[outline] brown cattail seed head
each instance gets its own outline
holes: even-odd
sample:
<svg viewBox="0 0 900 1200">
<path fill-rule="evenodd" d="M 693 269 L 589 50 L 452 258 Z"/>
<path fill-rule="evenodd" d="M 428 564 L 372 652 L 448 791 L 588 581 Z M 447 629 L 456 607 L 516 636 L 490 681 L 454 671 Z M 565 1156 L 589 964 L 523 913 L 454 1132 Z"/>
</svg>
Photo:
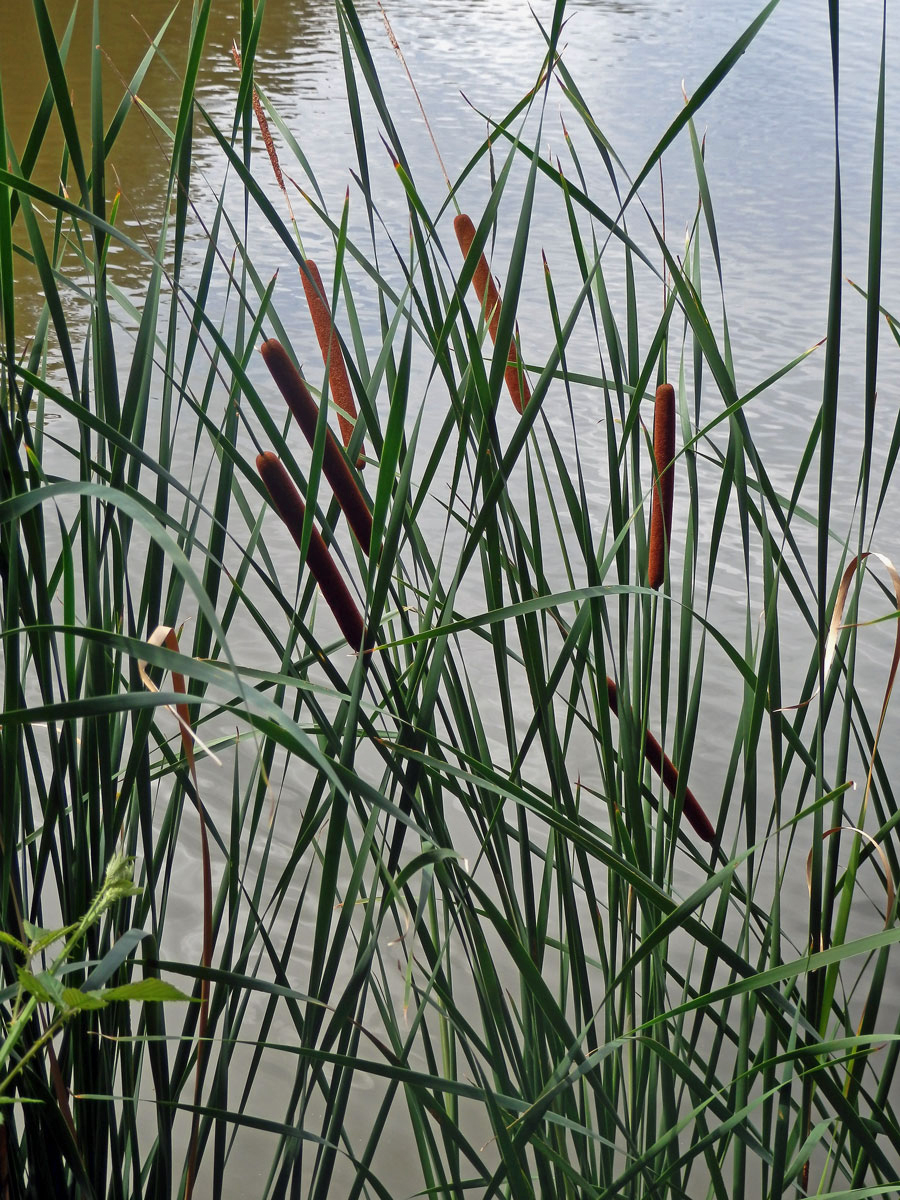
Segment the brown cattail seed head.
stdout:
<svg viewBox="0 0 900 1200">
<path fill-rule="evenodd" d="M 486 257 L 482 252 L 473 277 L 473 287 L 485 313 L 485 318 L 493 342 L 496 343 L 499 325 L 501 304 L 499 292 L 489 269 Z M 516 410 L 521 414 L 531 395 L 528 383 L 521 371 L 516 343 L 511 342 L 505 375 L 506 384 Z M 467 258 L 475 238 L 476 230 L 470 216 L 460 213 L 454 220 L 454 228 L 463 256 Z"/>
<path fill-rule="evenodd" d="M 370 553 L 372 522 L 371 512 L 353 477 L 345 456 L 331 432 L 326 428 L 323 462 L 323 471 L 336 497 L 359 544 L 366 554 Z M 275 339 L 269 339 L 262 345 L 262 355 L 271 374 L 308 442 L 313 446 L 318 417 L 318 408 L 302 378 L 282 345 Z"/>
<path fill-rule="evenodd" d="M 314 261 L 309 258 L 306 262 L 307 273 L 301 270 L 301 277 L 307 301 L 323 360 L 328 366 L 329 389 L 338 411 L 338 418 L 342 438 L 345 448 L 349 445 L 357 415 L 357 411 L 350 381 L 340 344 L 335 332 L 332 316 L 327 303 L 321 276 Z"/>
<path fill-rule="evenodd" d="M 645 735 L 644 748 L 644 756 L 655 773 L 662 778 L 664 785 L 674 798 L 678 784 L 678 771 L 674 764 L 663 751 L 655 737 L 647 731 Z M 684 816 L 701 839 L 710 844 L 715 844 L 716 838 L 715 829 L 691 790 L 686 787 L 683 810 Z M 611 678 L 607 676 L 608 705 L 614 715 L 618 715 L 618 697 L 617 686 Z"/>
<path fill-rule="evenodd" d="M 655 470 L 649 539 L 648 587 L 656 589 L 664 582 L 666 552 L 671 533 L 674 486 L 674 472 L 672 468 L 675 452 L 675 391 L 669 383 L 661 384 L 656 393 L 653 436 Z"/>
<path fill-rule="evenodd" d="M 306 558 L 306 562 L 349 645 L 358 652 L 364 645 L 364 624 L 358 608 L 317 528 L 312 526 Z M 299 548 L 301 547 L 305 508 L 301 497 L 280 460 L 274 453 L 267 451 L 257 456 L 257 469 L 275 507 Z"/>
</svg>

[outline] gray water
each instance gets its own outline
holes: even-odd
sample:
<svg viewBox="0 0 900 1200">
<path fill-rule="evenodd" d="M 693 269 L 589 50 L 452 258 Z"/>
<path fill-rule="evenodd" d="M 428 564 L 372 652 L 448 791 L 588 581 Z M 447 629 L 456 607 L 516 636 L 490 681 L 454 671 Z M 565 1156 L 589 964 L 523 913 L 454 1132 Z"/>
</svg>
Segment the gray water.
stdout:
<svg viewBox="0 0 900 1200">
<path fill-rule="evenodd" d="M 732 73 L 698 115 L 698 131 L 707 133 L 706 161 L 724 267 L 724 288 L 738 387 L 744 391 L 824 337 L 828 297 L 834 174 L 833 104 L 827 6 L 822 0 L 784 0 Z M 756 3 L 571 0 L 562 53 L 594 116 L 633 176 L 691 93 L 759 10 Z M 387 8 L 452 179 L 486 134 L 480 111 L 500 118 L 535 77 L 544 42 L 524 0 L 395 0 Z M 350 187 L 352 229 L 362 228 L 363 205 L 349 169 L 357 162 L 345 101 L 335 13 L 330 4 L 313 0 L 269 0 L 257 64 L 257 81 L 303 147 L 334 220 Z M 844 275 L 865 283 L 869 195 L 881 6 L 856 0 L 842 6 L 841 151 L 844 209 Z M 776 486 L 789 492 L 822 397 L 823 351 L 819 351 L 745 410 L 760 452 Z M 519 318 L 526 355 L 536 363 L 552 347 L 540 252 L 546 252 L 563 312 L 578 292 L 568 230 L 539 191 Z M 833 526 L 843 536 L 852 532 L 863 392 L 865 302 L 848 287 L 845 291 L 841 421 Z M 390 108 L 402 133 L 417 186 L 434 211 L 446 198 L 445 184 L 411 88 L 388 41 L 375 3 L 359 5 Z M 137 240 L 152 236 L 169 167 L 156 130 L 135 111 L 112 159 L 120 174 L 124 227 Z M 692 769 L 712 812 L 725 768 L 716 733 L 733 730 L 738 702 L 733 669 L 711 655 L 701 731 Z M 892 89 L 900 48 L 892 28 L 889 32 L 884 240 L 883 305 L 900 312 L 900 208 L 893 201 L 900 184 L 898 97 Z M 30 0 L 0 0 L 0 65 L 7 119 L 26 127 L 38 98 L 21 62 L 37 52 L 22 32 L 30 28 Z M 138 25 L 127 2 L 102 6 L 109 95 L 117 98 L 146 44 L 141 28 L 155 31 L 169 9 L 169 0 L 141 0 Z M 216 3 L 198 96 L 221 126 L 230 127 L 238 82 L 228 47 L 238 32 L 235 3 Z M 666 229 L 674 247 L 694 217 L 698 195 L 689 145 L 682 136 L 663 157 Z M 279 271 L 277 301 L 281 312 L 303 314 L 302 291 L 292 260 L 260 223 L 250 231 L 250 254 L 263 279 Z M 366 128 L 374 188 L 386 226 L 400 239 L 406 228 L 406 199 L 369 115 Z M 552 88 L 543 117 L 541 148 L 567 159 L 561 117 L 593 171 L 598 197 L 606 187 L 587 137 L 557 90 Z M 717 595 L 716 620 L 728 635 L 739 639 L 746 606 L 734 524 Z M 888 368 L 897 349 L 884 329 L 875 457 L 881 456 L 900 401 L 900 391 Z M 195 148 L 197 205 L 204 212 L 225 173 L 219 149 L 201 130 Z M 871 711 L 879 707 L 892 629 L 881 626 L 860 641 L 863 665 L 872 675 Z M 415 1146 L 393 1144 L 379 1162 L 380 1177 L 401 1196 L 415 1176 Z M 141 96 L 166 121 L 177 112 L 177 91 L 162 64 L 155 65 Z M 183 954 L 198 956 L 191 869 L 197 847 L 186 829 Z M 809 631 L 788 625 L 783 653 L 785 679 L 795 667 L 798 692 L 813 643 Z M 306 252 L 323 264 L 331 262 L 334 247 L 317 222 L 294 201 Z M 494 264 L 501 279 L 518 211 L 515 178 L 501 210 Z M 87 104 L 87 26 L 82 24 L 69 62 L 77 106 Z M 464 208 L 478 214 L 487 201 L 491 182 L 482 161 L 461 194 Z M 188 10 L 176 14 L 166 45 L 177 71 L 182 65 Z M 256 1188 L 250 1144 L 244 1146 L 234 1194 Z M 311 362 L 318 354 L 311 330 L 298 316 L 289 332 Z M 137 305 L 140 285 L 125 258 L 112 276 Z M 661 219 L 659 177 L 654 172 L 641 191 L 653 220 Z M 889 767 L 900 767 L 895 718 L 889 713 L 883 749 Z M 900 560 L 895 529 L 883 521 L 874 548 Z M 590 338 L 579 333 L 573 345 L 587 356 L 578 369 L 600 373 Z M 648 285 L 640 293 L 646 321 L 658 318 L 660 291 Z M 282 203 L 261 151 L 257 171 L 278 211 Z M 550 393 L 544 410 L 565 429 L 564 395 Z M 581 453 L 604 463 L 602 434 L 582 438 Z M 377 346 L 377 312 L 364 295 L 359 309 Z M 423 397 L 433 430 L 442 412 L 439 394 Z M 199 264 L 207 248 L 199 227 L 187 255 Z M 267 1082 L 276 1116 L 283 1082 L 274 1070 Z M 295 572 L 295 548 L 284 538 L 285 571 Z M 553 4 L 535 0 L 537 16 L 548 24 Z M 261 390 L 272 390 L 260 362 L 253 377 Z M 275 847 L 275 862 L 290 849 L 289 830 Z M 797 907 L 806 909 L 802 870 L 796 884 Z M 728 590 L 728 552 L 735 558 L 734 592 Z M 600 479 L 590 483 L 600 512 L 604 490 Z M 256 646 L 237 642 L 234 653 L 245 660 Z M 711 254 L 705 250 L 707 288 L 713 279 Z M 705 411 L 716 411 L 717 397 L 704 394 Z M 50 11 L 61 16 L 70 5 L 56 2 Z"/>
</svg>

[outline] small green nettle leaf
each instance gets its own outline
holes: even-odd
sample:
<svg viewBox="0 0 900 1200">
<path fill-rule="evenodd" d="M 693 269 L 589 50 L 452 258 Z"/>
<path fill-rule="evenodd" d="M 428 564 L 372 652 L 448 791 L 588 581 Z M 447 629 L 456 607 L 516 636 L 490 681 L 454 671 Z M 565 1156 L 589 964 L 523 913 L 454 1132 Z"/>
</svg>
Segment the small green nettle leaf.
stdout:
<svg viewBox="0 0 900 1200">
<path fill-rule="evenodd" d="M 59 1006 L 63 1005 L 62 987 L 57 979 L 46 971 L 36 976 L 31 972 L 23 968 L 19 968 L 18 973 L 19 983 L 23 990 L 42 1003 L 49 1003 Z"/>
<path fill-rule="evenodd" d="M 31 935 L 32 939 L 29 951 L 32 956 L 40 953 L 48 947 L 68 934 L 74 929 L 74 924 L 60 929 L 46 929 L 42 930 L 32 927 L 34 931 Z"/>
<path fill-rule="evenodd" d="M 18 973 L 18 980 L 21 987 L 25 992 L 33 996 L 38 1000 L 42 1002 L 51 1002 L 50 994 L 46 990 L 32 973 L 23 968 L 19 968 Z"/>
<path fill-rule="evenodd" d="M 107 1003 L 102 993 L 94 992 L 84 992 L 76 988 L 65 988 L 62 994 L 65 1007 L 72 1010 L 93 1010 L 105 1008 Z"/>
<path fill-rule="evenodd" d="M 46 945 L 69 932 L 72 926 L 56 929 L 45 928 L 23 919 L 22 924 L 23 930 L 32 945 Z"/>
<path fill-rule="evenodd" d="M 192 998 L 165 981 L 153 978 L 147 978 L 133 983 L 117 987 L 106 989 L 99 993 L 107 1001 L 120 1000 L 148 1002 L 153 1001 L 178 1001 L 189 1002 Z"/>
</svg>

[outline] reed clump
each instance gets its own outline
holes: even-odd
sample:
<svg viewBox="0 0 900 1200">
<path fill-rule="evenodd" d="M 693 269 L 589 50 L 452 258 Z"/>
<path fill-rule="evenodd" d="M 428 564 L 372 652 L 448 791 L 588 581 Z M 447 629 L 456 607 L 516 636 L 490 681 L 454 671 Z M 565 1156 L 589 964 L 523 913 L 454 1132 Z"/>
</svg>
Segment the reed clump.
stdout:
<svg viewBox="0 0 900 1200">
<path fill-rule="evenodd" d="M 0 1064 L 15 1072 L 0 1123 L 0 1197 L 227 1195 L 312 1200 L 404 1195 L 551 1197 L 883 1196 L 900 1178 L 896 1026 L 898 832 L 883 683 L 866 670 L 867 600 L 836 575 L 851 552 L 892 555 L 896 455 L 870 451 L 900 445 L 889 367 L 877 372 L 883 237 L 870 228 L 864 401 L 846 371 L 840 238 L 834 239 L 822 404 L 791 469 L 747 408 L 776 392 L 800 356 L 741 394 L 735 380 L 758 374 L 726 311 L 707 159 L 692 116 L 739 63 L 772 2 L 684 103 L 642 169 L 626 172 L 560 50 L 565 0 L 546 25 L 547 53 L 530 78 L 559 81 L 577 187 L 543 149 L 543 86 L 492 119 L 488 135 L 448 184 L 450 199 L 490 173 L 493 200 L 519 212 L 506 278 L 526 282 L 527 229 L 569 240 L 559 287 L 545 274 L 543 346 L 524 379 L 512 284 L 496 285 L 467 216 L 455 225 L 475 292 L 462 296 L 435 235 L 448 211 L 413 179 L 410 122 L 394 122 L 354 0 L 335 0 L 357 161 L 349 165 L 370 225 L 328 218 L 317 140 L 346 132 L 305 126 L 306 152 L 250 77 L 255 51 L 273 63 L 261 4 L 239 0 L 244 54 L 240 110 L 221 125 L 198 89 L 209 5 L 196 5 L 177 120 L 159 114 L 170 136 L 158 241 L 139 260 L 148 277 L 137 334 L 123 268 L 141 248 L 115 219 L 105 162 L 153 57 L 145 57 L 111 118 L 101 53 L 94 52 L 90 123 L 75 118 L 66 54 L 43 0 L 34 0 L 47 71 L 38 112 L 23 131 L 0 104 L 0 133 L 11 160 L 0 173 L 0 628 L 5 694 L 0 723 Z M 275 385 L 257 388 L 259 331 L 296 321 L 299 293 L 274 286 L 287 248 L 311 291 L 336 408 L 350 427 L 334 368 L 340 350 L 371 448 L 367 491 L 328 405 L 307 387 L 285 336 L 261 347 Z M 133 855 L 141 890 L 108 909 L 57 972 L 52 945 L 84 913 L 114 843 Z M 703 202 L 679 188 L 691 227 L 672 244 L 643 196 L 664 158 L 691 154 Z M 272 186 L 263 143 L 284 196 L 306 178 L 310 245 L 335 240 L 327 294 Z M 108 984 L 152 1000 L 163 975 L 209 1005 L 94 1004 Z M 481 349 L 490 355 L 523 418 L 495 423 Z M 44 129 L 65 139 L 58 196 L 38 185 Z M 395 150 L 396 173 L 370 171 L 365 142 L 377 119 Z M 295 419 L 312 448 L 317 497 L 290 468 Z M 476 346 L 467 313 L 476 292 L 495 348 Z M 821 683 L 822 704 L 785 712 L 804 681 Z M 190 202 L 218 178 L 215 225 Z M 184 842 L 186 804 L 204 810 L 197 845 Z M 652 379 L 661 385 L 652 437 L 641 428 Z M 636 561 L 630 538 L 642 505 L 650 526 Z M 39 305 L 18 273 L 19 260 L 38 268 Z M 145 633 L 165 620 L 184 627 L 180 642 Z M 678 423 L 668 378 L 692 395 Z M 873 872 L 886 896 L 875 914 L 865 883 Z M 671 528 L 674 470 L 685 523 Z M 165 705 L 186 713 L 179 746 Z M 819 504 L 800 506 L 820 470 Z M 884 157 L 878 114 L 868 149 Z M 645 300 L 664 292 L 659 323 Z"/>
<path fill-rule="evenodd" d="M 492 342 L 496 344 L 501 312 L 501 301 L 499 291 L 489 268 L 485 254 L 481 253 L 472 281 L 474 289 L 484 312 Z M 505 375 L 506 385 L 517 413 L 521 414 L 530 399 L 531 393 L 519 356 L 515 340 L 510 345 Z M 465 214 L 458 214 L 454 220 L 454 228 L 464 259 L 468 257 L 476 235 L 476 229 L 470 217 Z"/>
</svg>

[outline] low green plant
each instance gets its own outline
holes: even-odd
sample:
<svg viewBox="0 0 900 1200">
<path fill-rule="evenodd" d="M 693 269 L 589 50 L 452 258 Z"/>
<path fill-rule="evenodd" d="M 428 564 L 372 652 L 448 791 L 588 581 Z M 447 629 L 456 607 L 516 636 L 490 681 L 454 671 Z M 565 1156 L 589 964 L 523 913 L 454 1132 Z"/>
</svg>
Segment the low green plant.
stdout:
<svg viewBox="0 0 900 1200">
<path fill-rule="evenodd" d="M 881 288 L 886 38 L 877 70 L 867 287 L 849 293 L 843 278 L 839 155 L 820 411 L 788 489 L 770 473 L 748 415 L 811 351 L 740 390 L 706 150 L 693 122 L 778 6 L 769 2 L 682 106 L 636 173 L 625 169 L 560 52 L 565 0 L 542 28 L 547 48 L 517 104 L 489 127 L 440 205 L 426 203 L 354 3 L 337 0 L 336 26 L 356 155 L 353 192 L 333 200 L 255 72 L 266 6 L 242 0 L 232 123 L 213 120 L 198 84 L 212 0 L 194 0 L 177 112 L 167 121 L 139 100 L 145 74 L 167 46 L 161 29 L 112 115 L 104 109 L 101 0 L 93 0 L 89 131 L 78 125 L 65 66 L 72 29 L 55 30 L 45 0 L 32 0 L 47 86 L 24 145 L 0 123 L 0 620 L 4 672 L 0 744 L 0 969 L 10 1010 L 4 1066 L 16 1089 L 0 1139 L 0 1194 L 81 1197 L 489 1197 L 882 1196 L 897 1191 L 900 1132 L 893 1110 L 900 1025 L 894 1003 L 898 805 L 880 733 L 886 706 L 860 683 L 861 581 L 886 537 L 900 421 L 876 407 L 883 319 Z M 125 118 L 138 105 L 166 143 L 168 182 L 152 244 L 129 237 L 108 194 L 108 165 Z M 667 151 L 689 155 L 698 189 L 686 239 L 674 247 L 641 199 Z M 864 405 L 838 386 L 844 296 L 866 306 Z M 569 272 L 543 258 L 543 294 L 522 305 L 539 201 L 569 236 Z M 839 413 L 860 424 L 858 497 L 850 522 L 835 514 L 832 492 Z M 141 889 L 87 922 L 110 846 L 135 859 Z M 200 1004 L 132 1007 L 137 971 L 182 980 Z M 647 424 L 658 388 L 674 389 L 676 439 L 654 458 Z M 566 164 L 541 150 L 550 86 L 566 105 Z M 33 326 L 24 329 L 14 266 L 22 259 L 36 272 L 45 302 Z M 63 133 L 58 189 L 36 183 L 35 165 L 54 122 Z M 199 140 L 227 166 L 228 181 L 211 194 L 195 163 Z M 885 909 L 862 931 L 851 922 L 875 870 Z M 50 912 L 65 942 L 47 972 L 33 970 Z M 671 535 L 646 528 L 652 495 L 675 496 Z M 800 677 L 782 661 L 786 625 L 809 655 Z M 393 210 L 372 183 L 384 142 L 390 155 Z M 139 308 L 120 285 L 115 249 L 146 288 Z M 292 173 L 306 179 L 300 219 L 284 200 Z M 284 254 L 279 276 L 267 279 L 258 263 L 273 244 Z M 279 164 L 276 201 L 260 141 Z M 311 264 L 300 233 L 327 245 Z M 875 467 L 875 430 L 889 450 Z"/>
<path fill-rule="evenodd" d="M 113 905 L 142 891 L 132 882 L 132 861 L 121 855 L 114 855 L 107 867 L 102 884 L 89 908 L 79 921 L 64 928 L 44 930 L 23 921 L 23 935 L 29 939 L 27 943 L 1 930 L 0 940 L 22 956 L 17 985 L 0 997 L 0 1001 L 9 1004 L 9 1016 L 0 1023 L 4 1038 L 0 1050 L 0 1105 L 15 1103 L 9 1089 L 34 1056 L 43 1052 L 71 1019 L 85 1012 L 101 1010 L 113 1003 L 125 1001 L 142 1002 L 185 1001 L 190 998 L 167 982 L 152 977 L 118 986 L 107 985 L 106 981 L 121 964 L 121 952 L 110 955 L 93 969 L 81 988 L 66 986 L 67 977 L 78 963 L 76 956 L 87 933 Z M 38 1005 L 43 1006 L 47 1013 L 40 1036 L 24 1047 Z M 36 971 L 35 966 L 58 941 L 64 943 L 50 965 Z"/>
</svg>

